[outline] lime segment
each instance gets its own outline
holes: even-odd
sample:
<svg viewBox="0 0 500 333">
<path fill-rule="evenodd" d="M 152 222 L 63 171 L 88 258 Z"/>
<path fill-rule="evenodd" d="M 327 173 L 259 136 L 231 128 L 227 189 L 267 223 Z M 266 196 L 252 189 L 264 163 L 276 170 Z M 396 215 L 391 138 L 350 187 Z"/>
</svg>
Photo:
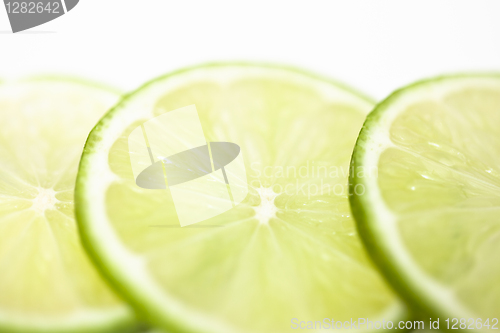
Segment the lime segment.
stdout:
<svg viewBox="0 0 500 333">
<path fill-rule="evenodd" d="M 83 155 L 77 182 L 77 214 L 87 249 L 105 272 L 137 308 L 159 327 L 184 332 L 293 332 L 292 319 L 321 320 L 334 317 L 337 321 L 360 317 L 393 319 L 403 315 L 404 308 L 385 284 L 366 256 L 350 215 L 347 188 L 348 166 L 355 139 L 372 102 L 334 83 L 289 69 L 248 65 L 212 65 L 178 72 L 149 83 L 126 98 L 100 122 L 90 136 Z M 235 143 L 241 148 L 245 165 L 248 194 L 241 203 L 221 214 L 182 228 L 176 210 L 175 193 L 169 188 L 161 190 L 142 188 L 137 185 L 128 146 L 131 133 L 142 133 L 135 129 L 143 125 L 155 161 L 169 157 L 157 154 L 148 129 L 151 119 L 192 105 L 196 107 L 206 141 Z M 194 202 L 203 210 L 208 203 L 202 199 Z M 144 143 L 143 153 L 146 166 L 149 156 Z"/>
<path fill-rule="evenodd" d="M 353 168 L 378 168 L 378 177 L 352 177 L 350 185 L 366 187 L 366 193 L 352 196 L 353 211 L 364 239 L 375 259 L 398 290 L 411 302 L 431 315 L 447 318 L 480 318 L 484 321 L 500 317 L 500 266 L 497 259 L 500 252 L 500 224 L 498 218 L 500 210 L 500 133 L 497 128 L 500 123 L 500 76 L 473 75 L 440 78 L 415 84 L 396 92 L 379 105 L 367 118 L 353 155 Z"/>
<path fill-rule="evenodd" d="M 0 331 L 5 332 L 104 332 L 121 330 L 135 322 L 131 310 L 110 289 L 94 267 L 81 246 L 73 211 L 73 193 L 79 159 L 86 137 L 94 124 L 105 111 L 117 101 L 119 95 L 113 92 L 70 80 L 53 78 L 0 84 L 0 316 Z"/>
</svg>

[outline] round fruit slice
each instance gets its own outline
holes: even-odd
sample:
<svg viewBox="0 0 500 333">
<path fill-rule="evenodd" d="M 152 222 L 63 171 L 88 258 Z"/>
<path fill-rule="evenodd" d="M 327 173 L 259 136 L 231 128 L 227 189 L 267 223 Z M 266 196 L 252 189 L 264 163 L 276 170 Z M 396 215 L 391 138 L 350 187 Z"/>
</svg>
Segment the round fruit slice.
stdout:
<svg viewBox="0 0 500 333">
<path fill-rule="evenodd" d="M 107 332 L 122 331 L 134 322 L 134 318 L 127 305 L 114 294 L 92 264 L 80 243 L 73 211 L 73 191 L 80 157 L 86 137 L 94 124 L 120 96 L 115 92 L 72 80 L 48 78 L 0 84 L 0 301 L 0 332 Z"/>
<path fill-rule="evenodd" d="M 366 256 L 349 211 L 347 188 L 348 165 L 355 139 L 372 102 L 342 87 L 319 78 L 287 69 L 252 65 L 220 64 L 188 69 L 157 79 L 129 95 L 102 119 L 90 135 L 81 161 L 76 190 L 77 216 L 86 247 L 106 274 L 151 322 L 162 328 L 182 332 L 287 332 L 325 318 L 347 321 L 361 317 L 373 320 L 399 317 L 404 310 Z M 204 175 L 180 180 L 175 167 Z M 195 156 L 199 167 L 194 167 L 189 156 Z M 225 164 L 219 161 L 220 156 L 227 157 Z"/>
<path fill-rule="evenodd" d="M 357 187 L 359 191 L 351 197 L 351 205 L 362 237 L 374 259 L 401 294 L 428 314 L 461 320 L 454 328 L 492 329 L 500 316 L 500 226 L 500 130 L 500 76 L 472 75 L 439 78 L 417 83 L 397 91 L 380 104 L 368 117 L 360 134 L 354 151 L 350 182 L 353 189 Z"/>
</svg>

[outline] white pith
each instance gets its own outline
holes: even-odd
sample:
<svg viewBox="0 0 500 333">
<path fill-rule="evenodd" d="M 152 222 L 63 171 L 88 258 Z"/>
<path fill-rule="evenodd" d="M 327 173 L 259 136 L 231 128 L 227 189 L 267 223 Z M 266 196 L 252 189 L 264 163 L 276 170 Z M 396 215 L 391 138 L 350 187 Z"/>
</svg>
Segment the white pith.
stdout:
<svg viewBox="0 0 500 333">
<path fill-rule="evenodd" d="M 11 327 L 21 329 L 28 331 L 48 331 L 66 332 L 74 330 L 85 330 L 92 332 L 94 327 L 112 325 L 114 321 L 118 322 L 121 318 L 130 316 L 129 309 L 123 307 L 112 309 L 81 309 L 70 314 L 66 314 L 60 317 L 48 318 L 46 316 L 32 317 L 27 323 L 26 314 L 22 313 L 19 314 L 10 312 L 0 312 L 0 322 L 6 323 Z M 57 322 L 57 329 L 54 328 L 54 322 Z"/>
</svg>

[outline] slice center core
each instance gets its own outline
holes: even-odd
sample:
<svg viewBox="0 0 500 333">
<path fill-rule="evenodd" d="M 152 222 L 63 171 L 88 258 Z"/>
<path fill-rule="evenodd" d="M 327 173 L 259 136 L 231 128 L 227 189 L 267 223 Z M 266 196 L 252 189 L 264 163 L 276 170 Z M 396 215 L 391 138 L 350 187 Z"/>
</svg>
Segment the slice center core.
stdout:
<svg viewBox="0 0 500 333">
<path fill-rule="evenodd" d="M 269 220 L 276 215 L 277 210 L 278 210 L 274 203 L 274 199 L 279 195 L 270 188 L 261 187 L 256 189 L 259 194 L 260 198 L 260 205 L 253 207 L 256 213 L 255 217 L 259 220 L 260 224 L 268 224 Z"/>
<path fill-rule="evenodd" d="M 33 205 L 34 206 L 30 207 L 39 213 L 43 213 L 46 210 L 50 209 L 54 209 L 56 204 L 57 200 L 55 196 L 56 192 L 52 188 L 48 189 L 44 188 L 39 188 L 38 191 L 39 192 L 37 196 L 33 200 Z"/>
</svg>

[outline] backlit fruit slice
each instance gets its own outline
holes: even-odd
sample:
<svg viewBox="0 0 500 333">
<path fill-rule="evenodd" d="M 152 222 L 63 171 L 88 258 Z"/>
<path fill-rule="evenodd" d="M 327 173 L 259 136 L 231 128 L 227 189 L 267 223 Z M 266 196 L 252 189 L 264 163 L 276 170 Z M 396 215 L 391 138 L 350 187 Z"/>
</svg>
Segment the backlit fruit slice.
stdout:
<svg viewBox="0 0 500 333">
<path fill-rule="evenodd" d="M 73 211 L 73 194 L 79 160 L 86 138 L 92 127 L 110 106 L 118 100 L 119 94 L 109 90 L 67 79 L 51 79 L 47 78 L 0 84 L 0 332 L 121 332 L 135 321 L 127 305 L 114 294 L 92 264 L 80 243 Z"/>
<path fill-rule="evenodd" d="M 390 319 L 399 318 L 404 310 L 366 256 L 350 215 L 347 194 L 348 165 L 355 139 L 372 102 L 336 84 L 294 70 L 254 65 L 218 64 L 183 70 L 150 82 L 124 99 L 100 121 L 90 135 L 83 154 L 77 181 L 76 199 L 77 215 L 85 246 L 102 269 L 129 299 L 154 325 L 177 332 L 293 332 L 296 325 L 305 326 L 304 322 L 331 318 L 349 322 L 351 318 Z M 141 153 L 148 159 L 147 140 L 155 163 L 162 158 L 156 149 L 161 143 L 153 143 L 152 136 L 162 132 L 165 145 L 181 140 L 192 142 L 194 135 L 185 130 L 186 122 L 164 124 L 166 130 L 151 131 L 152 119 L 164 119 L 167 112 L 192 110 L 194 104 L 207 142 L 226 142 L 238 144 L 244 157 L 249 194 L 241 203 L 221 214 L 196 224 L 181 227 L 176 210 L 178 197 L 173 189 L 145 189 L 137 186 L 131 163 Z M 192 206 L 194 210 L 206 210 L 213 194 L 205 187 L 201 193 L 193 186 Z M 145 135 L 142 145 L 129 146 L 129 135 L 135 136 L 141 127 Z"/>
<path fill-rule="evenodd" d="M 379 170 L 371 173 L 352 173 L 351 188 L 358 187 L 359 193 L 351 197 L 352 208 L 362 237 L 374 259 L 401 294 L 430 315 L 452 318 L 465 319 L 465 324 L 459 322 L 456 328 L 488 329 L 487 322 L 491 330 L 500 316 L 500 151 L 500 74 L 446 77 L 420 82 L 397 91 L 380 104 L 368 117 L 360 134 L 353 156 L 352 170 Z"/>
</svg>

